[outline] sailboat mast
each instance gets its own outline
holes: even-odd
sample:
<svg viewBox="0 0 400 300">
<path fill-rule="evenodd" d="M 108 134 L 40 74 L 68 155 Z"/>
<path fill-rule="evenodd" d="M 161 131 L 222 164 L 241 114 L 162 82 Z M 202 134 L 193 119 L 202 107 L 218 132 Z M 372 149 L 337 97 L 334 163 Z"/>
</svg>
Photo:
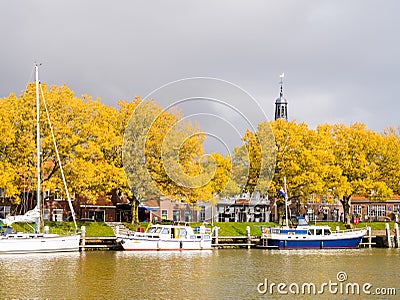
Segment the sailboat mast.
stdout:
<svg viewBox="0 0 400 300">
<path fill-rule="evenodd" d="M 38 66 L 39 65 L 35 64 L 35 73 L 36 95 L 36 135 L 37 157 L 37 207 L 39 211 L 40 217 L 41 215 L 41 186 L 40 181 L 41 183 L 40 162 L 41 149 L 40 144 L 40 106 L 39 91 L 39 83 Z M 41 218 L 39 218 L 36 230 L 38 232 L 40 232 L 41 220 Z"/>
</svg>

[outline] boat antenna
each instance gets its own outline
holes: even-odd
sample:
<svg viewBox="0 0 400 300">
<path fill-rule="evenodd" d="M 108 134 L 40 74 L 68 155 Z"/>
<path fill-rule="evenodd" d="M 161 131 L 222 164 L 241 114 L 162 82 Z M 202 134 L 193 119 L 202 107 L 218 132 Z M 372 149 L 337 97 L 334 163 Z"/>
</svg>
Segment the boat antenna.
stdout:
<svg viewBox="0 0 400 300">
<path fill-rule="evenodd" d="M 49 114 L 44 95 L 43 90 L 41 85 L 40 84 L 40 89 L 43 101 L 44 106 L 46 113 L 47 119 L 51 133 L 54 146 L 59 166 L 64 186 L 64 188 L 66 192 L 67 199 L 72 216 L 76 232 L 78 231 L 77 223 L 76 222 L 75 213 L 73 208 L 72 203 L 68 189 L 64 173 L 59 153 L 54 133 Z"/>
</svg>

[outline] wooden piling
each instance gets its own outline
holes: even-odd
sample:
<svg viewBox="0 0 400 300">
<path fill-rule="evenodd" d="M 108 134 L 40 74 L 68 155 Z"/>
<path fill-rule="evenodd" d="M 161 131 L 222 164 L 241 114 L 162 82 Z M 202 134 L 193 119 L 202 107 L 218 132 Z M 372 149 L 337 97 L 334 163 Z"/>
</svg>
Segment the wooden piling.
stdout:
<svg viewBox="0 0 400 300">
<path fill-rule="evenodd" d="M 215 242 L 214 242 L 217 248 L 218 248 L 218 231 L 219 227 L 217 226 L 214 227 L 214 232 Z"/>
<path fill-rule="evenodd" d="M 248 246 L 247 247 L 249 250 L 251 246 L 251 239 L 250 230 L 250 226 L 246 226 L 246 230 L 247 242 Z"/>
<path fill-rule="evenodd" d="M 86 240 L 86 228 L 85 226 L 81 226 L 81 245 L 84 249 L 86 243 L 85 238 Z"/>
<path fill-rule="evenodd" d="M 399 244 L 400 244 L 399 229 L 398 223 L 395 223 L 394 226 L 395 242 L 395 247 L 398 248 L 400 247 Z"/>
<path fill-rule="evenodd" d="M 387 244 L 389 248 L 392 248 L 392 243 L 391 238 L 390 227 L 388 223 L 386 223 L 385 226 L 386 234 Z"/>
<path fill-rule="evenodd" d="M 372 230 L 370 226 L 367 226 L 368 242 L 368 246 L 371 250 L 372 244 Z"/>
</svg>

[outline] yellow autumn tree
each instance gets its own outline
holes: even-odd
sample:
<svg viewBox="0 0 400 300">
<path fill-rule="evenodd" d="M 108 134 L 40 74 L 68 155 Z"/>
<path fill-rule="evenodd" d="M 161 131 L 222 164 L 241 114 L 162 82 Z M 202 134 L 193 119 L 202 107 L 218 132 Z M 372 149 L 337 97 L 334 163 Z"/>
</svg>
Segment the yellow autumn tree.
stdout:
<svg viewBox="0 0 400 300">
<path fill-rule="evenodd" d="M 346 223 L 350 223 L 349 213 L 351 196 L 356 195 L 362 195 L 374 200 L 388 200 L 392 195 L 393 191 L 389 186 L 390 179 L 385 178 L 387 174 L 383 173 L 385 169 L 381 167 L 386 164 L 396 164 L 391 155 L 384 147 L 391 147 L 382 135 L 367 129 L 365 124 L 356 123 L 349 126 L 340 124 L 331 126 L 331 135 L 334 144 L 333 151 L 335 158 L 335 166 L 339 166 L 341 170 L 340 185 L 335 187 L 339 192 L 336 193 L 340 200 L 344 208 Z"/>
<path fill-rule="evenodd" d="M 314 193 L 320 194 L 324 191 L 323 176 L 321 176 L 323 169 L 323 165 L 321 145 L 316 135 L 305 123 L 287 122 L 279 118 L 277 121 L 272 122 L 272 126 L 276 143 L 276 166 L 274 178 L 270 187 L 269 192 L 272 197 L 276 196 L 281 187 L 283 187 L 283 179 L 287 177 L 287 189 L 290 198 L 296 198 L 304 200 L 310 195 Z"/>
<path fill-rule="evenodd" d="M 184 120 L 180 112 L 175 110 L 164 110 L 152 100 L 146 100 L 136 107 L 126 127 L 123 145 L 123 162 L 126 176 L 136 202 L 156 196 L 164 195 L 176 200 L 194 204 L 201 200 L 207 201 L 213 198 L 215 193 L 219 192 L 226 181 L 229 166 L 221 156 L 214 153 L 206 157 L 202 146 L 205 136 L 197 126 Z"/>
<path fill-rule="evenodd" d="M 1 197 L 7 197 L 16 199 L 16 202 L 19 202 L 19 195 L 21 191 L 19 187 L 19 172 L 15 165 L 16 163 L 16 156 L 13 152 L 18 142 L 18 137 L 15 132 L 20 125 L 21 120 L 17 119 L 18 120 L 13 119 L 17 116 L 18 107 L 19 103 L 17 98 L 13 93 L 7 98 L 0 99 L 0 130 L 2 133 L 0 136 L 0 189 L 2 190 Z"/>
<path fill-rule="evenodd" d="M 49 89 L 43 82 L 40 86 L 41 97 L 45 99 L 58 148 L 70 192 L 83 195 L 90 202 L 94 203 L 99 196 L 108 194 L 113 189 L 127 186 L 122 167 L 121 158 L 122 136 L 123 132 L 118 109 L 106 106 L 86 95 L 82 99 L 75 97 L 73 92 L 66 86 L 57 87 L 52 85 Z M 17 201 L 22 191 L 34 191 L 36 186 L 35 129 L 35 85 L 31 83 L 18 99 L 14 94 L 1 100 L 1 119 L 10 118 L 10 122 L 4 122 L 3 126 L 9 126 L 9 135 L 3 137 L 1 141 L 4 145 L 2 154 L 4 158 L 1 163 L 1 167 L 6 171 L 7 166 L 12 166 L 7 174 L 3 173 L 0 177 L 1 187 L 5 189 L 8 197 Z M 43 101 L 41 100 L 40 112 L 41 118 L 41 130 L 42 188 L 52 193 L 57 189 L 62 190 L 62 183 L 60 173 L 60 166 L 57 160 Z"/>
<path fill-rule="evenodd" d="M 270 124 L 266 122 L 259 124 L 256 132 L 254 133 L 247 129 L 242 138 L 244 145 L 235 147 L 233 151 L 233 176 L 236 183 L 242 192 L 247 192 L 252 193 L 256 190 L 266 195 L 275 171 L 276 154 L 275 145 L 275 139 Z"/>
</svg>

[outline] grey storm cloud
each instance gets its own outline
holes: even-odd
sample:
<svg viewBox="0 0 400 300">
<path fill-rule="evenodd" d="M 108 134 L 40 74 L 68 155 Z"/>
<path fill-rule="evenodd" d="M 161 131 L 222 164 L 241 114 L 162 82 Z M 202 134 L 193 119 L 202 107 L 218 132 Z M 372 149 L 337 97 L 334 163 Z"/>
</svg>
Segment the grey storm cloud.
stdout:
<svg viewBox="0 0 400 300">
<path fill-rule="evenodd" d="M 144 97 L 164 84 L 188 77 L 209 77 L 222 79 L 241 87 L 255 98 L 270 120 L 274 114 L 274 102 L 279 94 L 279 75 L 285 71 L 284 93 L 288 103 L 289 119 L 308 123 L 313 129 L 317 124 L 362 122 L 374 130 L 381 131 L 386 127 L 399 125 L 400 101 L 396 100 L 400 92 L 398 81 L 400 77 L 400 41 L 398 37 L 400 1 L 319 1 L 315 0 L 275 1 L 71 1 L 1 1 L 0 6 L 0 75 L 0 97 L 5 97 L 11 92 L 18 94 L 25 88 L 35 61 L 43 63 L 41 70 L 41 79 L 49 84 L 66 84 L 79 96 L 86 93 L 109 105 L 115 105 L 119 99 L 132 99 L 136 94 Z M 169 99 L 154 99 L 161 102 Z M 260 107 L 253 105 L 255 112 Z"/>
</svg>

